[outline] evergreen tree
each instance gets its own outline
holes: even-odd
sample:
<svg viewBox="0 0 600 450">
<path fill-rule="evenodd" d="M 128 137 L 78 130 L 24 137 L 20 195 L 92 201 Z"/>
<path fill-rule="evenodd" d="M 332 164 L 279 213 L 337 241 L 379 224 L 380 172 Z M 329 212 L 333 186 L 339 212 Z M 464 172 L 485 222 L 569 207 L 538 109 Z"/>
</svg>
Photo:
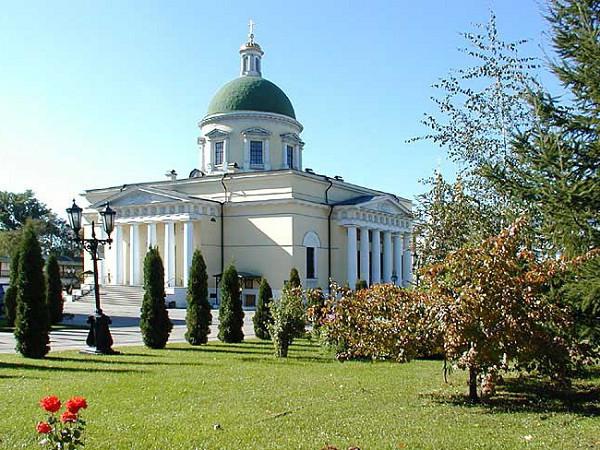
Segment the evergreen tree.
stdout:
<svg viewBox="0 0 600 450">
<path fill-rule="evenodd" d="M 300 278 L 298 271 L 295 267 L 293 267 L 290 272 L 289 280 L 288 282 L 290 287 L 294 288 L 297 287 L 301 287 L 301 283 Z"/>
<path fill-rule="evenodd" d="M 9 286 L 5 293 L 4 302 L 5 316 L 7 321 L 7 325 L 11 328 L 15 324 L 17 300 L 17 288 L 19 268 L 20 253 L 18 247 L 13 253 L 11 257 L 10 273 L 9 278 Z"/>
<path fill-rule="evenodd" d="M 239 278 L 236 268 L 230 264 L 222 275 L 220 292 L 221 298 L 219 313 L 219 331 L 218 336 L 219 340 L 228 343 L 238 343 L 243 341 L 244 337 L 243 330 L 244 314 L 241 300 Z"/>
<path fill-rule="evenodd" d="M 206 266 L 204 259 L 200 250 L 196 250 L 193 255 L 188 284 L 186 321 L 187 329 L 185 336 L 186 340 L 192 345 L 198 345 L 207 343 L 210 330 L 210 325 L 212 321 L 211 306 L 208 300 L 208 278 Z"/>
<path fill-rule="evenodd" d="M 62 319 L 64 302 L 62 294 L 62 284 L 60 276 L 60 270 L 56 256 L 52 253 L 48 258 L 46 265 L 47 297 L 47 307 L 48 305 L 50 323 L 53 324 L 59 323 Z"/>
<path fill-rule="evenodd" d="M 146 255 L 144 262 L 144 288 L 145 292 L 141 310 L 140 326 L 144 343 L 148 347 L 156 349 L 164 348 L 168 340 L 172 327 L 172 323 L 169 318 L 165 303 L 164 276 L 164 270 L 163 263 L 157 248 L 150 248 Z"/>
<path fill-rule="evenodd" d="M 45 292 L 45 282 L 43 270 L 44 266 L 40 245 L 38 241 L 32 224 L 28 223 L 24 229 L 20 249 L 17 286 L 17 296 L 16 301 L 17 305 L 14 335 L 17 341 L 16 350 L 26 357 L 33 358 L 42 358 L 49 352 L 49 318 Z"/>
<path fill-rule="evenodd" d="M 272 323 L 273 321 L 272 315 L 270 309 L 270 305 L 273 296 L 271 287 L 265 278 L 262 278 L 259 288 L 257 306 L 255 314 L 253 318 L 254 328 L 256 337 L 266 340 L 271 339 L 268 329 L 268 324 Z"/>
<path fill-rule="evenodd" d="M 362 279 L 358 279 L 355 285 L 355 289 L 356 291 L 369 288 L 367 283 L 366 280 Z"/>
</svg>

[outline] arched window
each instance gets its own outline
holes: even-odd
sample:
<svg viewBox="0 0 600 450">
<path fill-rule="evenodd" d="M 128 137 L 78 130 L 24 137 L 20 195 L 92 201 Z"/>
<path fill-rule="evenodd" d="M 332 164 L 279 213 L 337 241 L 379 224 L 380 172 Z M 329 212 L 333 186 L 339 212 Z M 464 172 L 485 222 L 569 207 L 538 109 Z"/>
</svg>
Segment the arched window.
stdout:
<svg viewBox="0 0 600 450">
<path fill-rule="evenodd" d="M 303 241 L 303 245 L 306 249 L 306 279 L 318 279 L 318 250 L 321 246 L 319 237 L 314 231 L 310 231 L 305 234 Z"/>
</svg>

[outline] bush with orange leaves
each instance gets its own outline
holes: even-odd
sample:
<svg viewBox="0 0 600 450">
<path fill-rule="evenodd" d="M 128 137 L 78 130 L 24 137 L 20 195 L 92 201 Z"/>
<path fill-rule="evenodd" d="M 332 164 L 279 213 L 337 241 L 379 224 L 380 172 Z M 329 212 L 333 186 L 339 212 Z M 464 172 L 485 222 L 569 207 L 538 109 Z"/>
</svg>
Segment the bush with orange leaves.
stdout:
<svg viewBox="0 0 600 450">
<path fill-rule="evenodd" d="M 354 291 L 334 285 L 331 296 L 327 299 L 324 306 L 309 307 L 308 314 L 309 321 L 320 326 L 321 335 L 324 342 L 335 349 L 337 358 L 341 360 L 354 359 L 393 359 L 399 361 L 407 361 L 417 356 L 429 355 L 441 347 L 439 328 L 435 319 L 436 309 L 430 296 L 421 292 L 403 289 L 392 285 L 376 285 L 368 289 Z"/>
<path fill-rule="evenodd" d="M 441 326 L 445 356 L 459 367 L 469 371 L 469 395 L 472 400 L 478 400 L 477 383 L 483 379 L 487 386 L 500 370 L 523 370 L 551 376 L 556 381 L 567 382 L 573 363 L 584 362 L 585 353 L 575 338 L 571 310 L 558 302 L 550 300 L 549 294 L 560 283 L 562 274 L 587 259 L 599 256 L 594 252 L 580 258 L 538 261 L 526 242 L 526 220 L 520 219 L 497 236 L 486 240 L 476 247 L 468 247 L 449 254 L 441 263 L 425 268 L 424 285 L 430 295 L 439 300 L 437 318 Z"/>
</svg>

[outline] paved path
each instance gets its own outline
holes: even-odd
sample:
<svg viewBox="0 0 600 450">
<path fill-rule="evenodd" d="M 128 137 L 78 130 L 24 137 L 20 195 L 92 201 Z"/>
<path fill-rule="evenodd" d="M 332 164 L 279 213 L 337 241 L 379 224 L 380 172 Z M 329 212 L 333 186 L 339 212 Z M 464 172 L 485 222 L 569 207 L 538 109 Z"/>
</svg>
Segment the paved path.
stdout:
<svg viewBox="0 0 600 450">
<path fill-rule="evenodd" d="M 108 305 L 104 308 L 104 313 L 111 317 L 112 323 L 110 327 L 115 347 L 130 345 L 143 345 L 139 323 L 139 315 L 140 311 L 138 306 Z M 51 332 L 50 337 L 51 352 L 69 349 L 81 349 L 86 347 L 87 329 L 66 329 Z M 69 319 L 62 322 L 65 324 L 88 326 L 86 322 L 88 317 L 93 311 L 93 306 L 89 301 L 83 302 L 73 302 L 65 303 L 64 312 L 73 316 Z M 173 328 L 168 343 L 184 342 L 186 309 L 169 309 L 169 315 L 173 323 Z M 0 353 L 15 353 L 15 342 L 13 334 L 8 332 L 0 332 Z M 254 337 L 252 321 L 253 311 L 246 311 L 243 330 L 246 337 Z M 212 311 L 213 319 L 209 340 L 217 340 L 218 309 Z"/>
</svg>

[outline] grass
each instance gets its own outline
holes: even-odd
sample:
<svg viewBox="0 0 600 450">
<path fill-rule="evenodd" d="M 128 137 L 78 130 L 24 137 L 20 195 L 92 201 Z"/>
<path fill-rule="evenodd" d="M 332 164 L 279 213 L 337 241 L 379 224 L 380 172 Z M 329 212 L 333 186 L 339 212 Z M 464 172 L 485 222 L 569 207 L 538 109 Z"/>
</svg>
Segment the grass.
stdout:
<svg viewBox="0 0 600 450">
<path fill-rule="evenodd" d="M 600 448 L 600 442 L 600 373 L 594 371 L 587 379 L 578 381 L 576 391 L 567 396 L 535 381 L 518 382 L 509 378 L 501 393 L 488 403 L 474 406 L 464 402 L 465 376 L 462 372 L 452 373 L 449 384 L 443 383 L 440 361 L 415 361 L 408 364 L 352 362 L 338 363 L 307 341 L 300 341 L 292 346 L 288 360 L 274 359 L 270 343 L 251 341 L 242 344 L 230 345 L 214 342 L 202 347 L 175 344 L 159 351 L 136 347 L 124 347 L 122 355 L 108 357 L 83 355 L 73 351 L 51 353 L 46 360 L 28 360 L 15 355 L 0 355 L 0 397 L 3 409 L 0 415 L 0 448 L 37 448 L 34 424 L 44 416 L 36 402 L 44 395 L 55 394 L 64 399 L 73 395 L 84 395 L 90 404 L 84 415 L 88 423 L 86 449 L 320 449 L 328 443 L 342 449 L 354 446 L 364 449 L 510 449 L 532 448 L 543 449 Z"/>
</svg>

